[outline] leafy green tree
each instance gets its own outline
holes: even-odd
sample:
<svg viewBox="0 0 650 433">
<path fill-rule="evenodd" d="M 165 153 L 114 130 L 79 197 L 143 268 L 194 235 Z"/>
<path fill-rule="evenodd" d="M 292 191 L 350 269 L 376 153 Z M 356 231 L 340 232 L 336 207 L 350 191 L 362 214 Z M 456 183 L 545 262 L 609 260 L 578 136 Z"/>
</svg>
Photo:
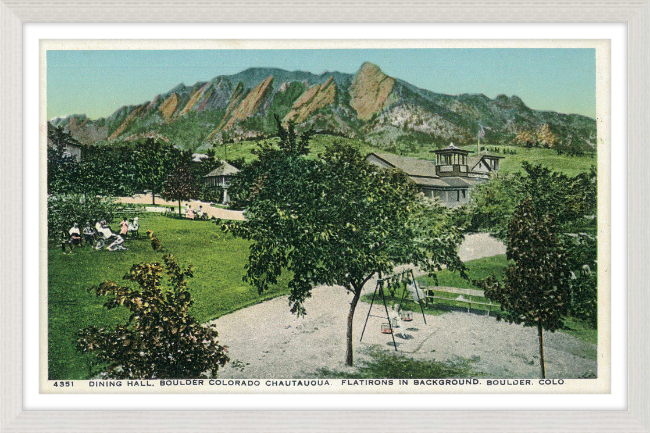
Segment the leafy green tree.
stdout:
<svg viewBox="0 0 650 433">
<path fill-rule="evenodd" d="M 526 326 L 536 326 L 538 330 L 542 379 L 545 377 L 543 330 L 555 331 L 562 328 L 564 316 L 568 314 L 570 306 L 569 279 L 570 274 L 567 255 L 557 235 L 557 227 L 550 215 L 540 219 L 534 212 L 531 198 L 527 196 L 517 208 L 509 226 L 507 258 L 513 262 L 506 271 L 504 284 L 499 283 L 493 274 L 485 280 L 476 283 L 484 289 L 486 297 L 501 304 L 501 311 L 498 318 Z"/>
<path fill-rule="evenodd" d="M 171 144 L 159 141 L 152 138 L 148 138 L 138 143 L 134 150 L 134 161 L 136 177 L 139 186 L 150 190 L 152 195 L 152 204 L 155 204 L 155 197 L 156 191 L 160 191 L 168 175 L 171 171 L 179 162 L 183 158 L 188 158 L 179 150 L 174 148 Z"/>
<path fill-rule="evenodd" d="M 47 207 L 48 213 L 48 238 L 56 240 L 62 235 L 67 238 L 69 229 L 75 221 L 82 227 L 88 221 L 104 219 L 108 222 L 111 222 L 117 210 L 117 204 L 112 197 L 98 197 L 93 195 L 69 194 L 64 195 L 48 195 Z"/>
<path fill-rule="evenodd" d="M 562 240 L 567 252 L 569 267 L 571 271 L 570 287 L 571 291 L 571 296 L 570 315 L 584 321 L 593 328 L 597 327 L 598 294 L 597 285 L 598 281 L 597 258 L 597 239 L 595 235 L 591 235 L 587 233 L 577 233 L 579 234 L 563 235 Z"/>
<path fill-rule="evenodd" d="M 571 177 L 540 165 L 533 165 L 524 161 L 522 165 L 523 172 L 498 177 L 476 187 L 472 194 L 472 224 L 475 229 L 486 231 L 507 242 L 508 226 L 518 204 L 526 197 L 530 197 L 534 213 L 539 217 L 551 214 L 563 232 L 589 229 L 595 231 L 595 221 L 597 198 L 597 179 L 595 166 L 588 172 Z"/>
<path fill-rule="evenodd" d="M 83 146 L 67 133 L 60 128 L 48 124 L 48 140 L 53 144 L 48 149 L 47 157 L 48 173 L 48 194 L 73 194 L 115 196 L 131 195 L 137 186 L 132 146 L 125 144 L 106 146 Z M 64 150 L 70 145 L 79 146 L 82 150 L 82 158 L 78 161 Z"/>
<path fill-rule="evenodd" d="M 136 167 L 134 161 L 134 151 L 133 146 L 124 144 L 109 146 L 92 146 L 85 148 L 80 165 L 80 169 L 75 181 L 79 193 L 88 194 L 116 196 L 131 196 L 138 185 L 136 179 Z"/>
<path fill-rule="evenodd" d="M 397 265 L 415 264 L 432 273 L 445 264 L 449 269 L 465 271 L 455 249 L 463 236 L 450 225 L 447 210 L 430 201 L 420 201 L 416 188 L 402 171 L 386 170 L 369 164 L 356 148 L 335 144 L 319 159 L 306 158 L 308 137 L 298 137 L 290 124 L 286 130 L 280 124 L 280 145 L 262 144 L 258 152 L 258 159 L 244 168 L 235 178 L 230 189 L 238 202 L 245 207 L 246 222 L 223 223 L 222 228 L 252 241 L 245 279 L 262 292 L 275 283 L 284 268 L 292 274 L 289 282 L 291 311 L 300 316 L 306 314 L 303 304 L 317 285 L 339 286 L 353 295 L 348 312 L 346 364 L 353 365 L 353 318 L 363 287 L 374 275 L 391 273 Z"/>
<path fill-rule="evenodd" d="M 164 185 L 164 188 L 161 195 L 165 200 L 171 200 L 178 201 L 178 209 L 179 217 L 181 217 L 181 201 L 190 199 L 194 197 L 198 194 L 199 190 L 194 177 L 190 169 L 187 165 L 178 165 L 168 177 Z"/>
<path fill-rule="evenodd" d="M 164 255 L 164 263 L 146 263 L 133 265 L 123 279 L 137 284 L 140 290 L 120 285 L 113 282 L 105 282 L 91 289 L 98 296 L 109 296 L 103 307 L 109 310 L 122 306 L 130 310 L 131 314 L 127 323 L 119 324 L 113 329 L 99 328 L 93 326 L 80 330 L 77 348 L 83 353 L 95 354 L 96 363 L 109 379 L 135 379 L 216 377 L 219 368 L 224 366 L 228 359 L 225 347 L 217 343 L 218 334 L 215 325 L 201 325 L 188 313 L 193 301 L 187 287 L 186 278 L 193 276 L 192 267 L 181 268 L 172 255 Z M 160 286 L 165 274 L 172 285 L 168 290 Z"/>
<path fill-rule="evenodd" d="M 507 239 L 508 225 L 516 207 L 521 198 L 519 194 L 519 190 L 520 176 L 516 175 L 506 174 L 506 175 L 491 179 L 487 182 L 477 185 L 471 193 L 470 211 L 471 225 L 474 229 L 488 232 L 497 238 L 505 241 Z"/>
<path fill-rule="evenodd" d="M 530 197 L 533 213 L 538 219 L 542 219 L 547 215 L 551 215 L 558 227 L 558 235 L 567 251 L 569 267 L 575 277 L 570 281 L 571 295 L 571 315 L 585 321 L 593 327 L 597 324 L 597 240 L 596 232 L 597 224 L 597 174 L 596 167 L 572 177 L 556 172 L 542 166 L 523 163 L 524 172 L 499 177 L 477 187 L 472 195 L 471 224 L 474 229 L 487 231 L 505 242 L 509 242 L 508 229 L 518 204 L 526 197 Z"/>
<path fill-rule="evenodd" d="M 289 121 L 286 130 L 283 126 L 279 117 L 276 113 L 274 116 L 278 130 L 278 137 L 280 138 L 279 147 L 286 152 L 298 155 L 307 155 L 309 151 L 309 141 L 313 134 L 311 130 L 307 131 L 300 135 L 297 134 L 295 130 L 295 122 Z"/>
<path fill-rule="evenodd" d="M 48 194 L 70 194 L 78 192 L 78 185 L 77 180 L 80 169 L 80 164 L 74 157 L 65 151 L 67 145 L 82 146 L 78 142 L 61 128 L 52 125 L 48 123 L 48 141 L 52 144 L 47 146 L 47 182 Z"/>
</svg>

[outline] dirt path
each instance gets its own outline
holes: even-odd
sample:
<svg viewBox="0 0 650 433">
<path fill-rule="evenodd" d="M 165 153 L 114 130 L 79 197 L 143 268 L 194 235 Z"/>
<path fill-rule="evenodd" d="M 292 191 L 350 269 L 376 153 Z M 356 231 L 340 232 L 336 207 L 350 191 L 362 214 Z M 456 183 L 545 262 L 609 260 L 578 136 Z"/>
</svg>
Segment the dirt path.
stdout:
<svg viewBox="0 0 650 433">
<path fill-rule="evenodd" d="M 289 313 L 288 297 L 280 297 L 224 316 L 215 321 L 220 335 L 220 342 L 229 346 L 231 361 L 220 373 L 221 378 L 296 378 L 313 377 L 322 368 L 344 371 L 350 369 L 344 365 L 346 333 L 345 325 L 351 296 L 339 287 L 320 286 L 314 289 L 312 297 L 305 302 L 307 317 L 299 319 Z M 539 377 L 538 339 L 535 329 L 498 322 L 494 318 L 473 314 L 454 312 L 436 316 L 427 316 L 425 325 L 421 314 L 414 314 L 414 320 L 405 327 L 403 337 L 395 335 L 399 351 L 417 359 L 446 361 L 461 358 L 473 360 L 473 368 L 495 378 L 523 377 Z M 554 378 L 578 377 L 590 372 L 596 373 L 595 346 L 584 343 L 568 335 L 559 333 L 545 333 L 546 345 L 547 377 Z M 391 336 L 380 332 L 381 323 L 386 321 L 383 305 L 374 305 L 362 343 L 359 339 L 370 304 L 361 302 L 357 308 L 354 323 L 355 365 L 368 359 L 363 350 L 373 345 L 394 352 Z M 505 249 L 501 243 L 486 235 L 470 235 L 460 251 L 461 259 L 467 260 L 504 253 Z M 366 293 L 374 289 L 374 280 L 365 286 Z"/>
<path fill-rule="evenodd" d="M 191 200 L 189 203 L 193 209 L 198 210 L 201 205 L 204 213 L 210 217 L 233 220 L 244 220 L 243 212 L 219 208 L 211 206 L 210 203 L 196 200 Z M 137 194 L 131 197 L 120 197 L 118 201 L 128 204 L 132 204 L 151 205 L 152 200 L 151 195 Z M 174 206 L 178 211 L 178 202 L 172 202 L 164 200 L 160 197 L 156 197 L 156 204 L 161 205 Z M 183 205 L 189 202 L 183 201 Z"/>
</svg>

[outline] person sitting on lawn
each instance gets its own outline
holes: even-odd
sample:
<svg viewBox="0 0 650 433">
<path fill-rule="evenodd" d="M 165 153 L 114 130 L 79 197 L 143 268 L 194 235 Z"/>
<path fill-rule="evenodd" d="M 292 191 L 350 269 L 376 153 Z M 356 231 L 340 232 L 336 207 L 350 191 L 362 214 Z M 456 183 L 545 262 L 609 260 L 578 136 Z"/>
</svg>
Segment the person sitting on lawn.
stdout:
<svg viewBox="0 0 650 433">
<path fill-rule="evenodd" d="M 78 227 L 78 225 L 75 221 L 72 228 L 69 231 L 70 238 L 69 243 L 71 252 L 74 245 L 81 245 L 81 233 Z"/>
<path fill-rule="evenodd" d="M 128 221 L 126 217 L 124 217 L 120 224 L 121 229 L 120 231 L 120 235 L 125 236 L 127 235 L 128 231 L 128 225 L 129 225 Z"/>
<path fill-rule="evenodd" d="M 135 217 L 134 219 L 129 222 L 128 228 L 128 232 L 133 234 L 132 235 L 132 236 L 139 237 L 139 217 Z"/>
<path fill-rule="evenodd" d="M 96 250 L 99 250 L 103 248 L 106 241 L 115 235 L 107 225 L 105 220 L 101 220 L 96 224 L 98 235 L 99 235 L 99 239 L 95 247 Z"/>
<path fill-rule="evenodd" d="M 123 244 L 124 242 L 123 236 L 115 234 L 113 240 L 113 241 L 107 248 L 107 250 L 112 251 L 119 251 L 126 250 L 126 246 L 125 248 Z"/>
<path fill-rule="evenodd" d="M 187 215 L 186 215 L 188 219 L 194 219 L 194 212 L 193 208 L 189 207 L 188 212 L 187 210 Z"/>
<path fill-rule="evenodd" d="M 86 244 L 91 244 L 93 243 L 96 232 L 92 227 L 90 221 L 88 221 L 84 229 L 83 228 L 83 232 L 85 243 Z"/>
<path fill-rule="evenodd" d="M 204 215 L 202 208 L 202 205 L 200 205 L 198 211 L 197 210 L 197 215 L 198 219 L 203 219 L 203 215 Z"/>
<path fill-rule="evenodd" d="M 103 230 L 103 227 L 102 222 L 106 223 L 105 222 L 104 220 L 97 220 L 95 224 L 95 227 L 96 233 L 101 234 Z"/>
</svg>

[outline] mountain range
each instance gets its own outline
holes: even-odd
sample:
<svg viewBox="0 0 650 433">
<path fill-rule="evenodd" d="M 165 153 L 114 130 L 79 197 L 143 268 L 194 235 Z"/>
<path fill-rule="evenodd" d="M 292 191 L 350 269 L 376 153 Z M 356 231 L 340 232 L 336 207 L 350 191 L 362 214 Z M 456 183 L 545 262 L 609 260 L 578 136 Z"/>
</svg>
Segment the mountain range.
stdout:
<svg viewBox="0 0 650 433">
<path fill-rule="evenodd" d="M 564 145 L 591 150 L 596 146 L 596 120 L 585 116 L 530 109 L 518 96 L 499 95 L 493 100 L 482 94 L 447 95 L 419 88 L 397 78 L 385 75 L 377 65 L 365 62 L 356 74 L 329 72 L 319 74 L 270 68 L 251 68 L 237 74 L 218 76 L 207 82 L 198 82 L 192 86 L 181 84 L 149 101 L 136 105 L 123 106 L 110 116 L 93 120 L 82 114 L 77 114 L 50 120 L 51 124 L 61 128 L 83 144 L 105 144 L 134 140 L 144 137 L 157 137 L 191 150 L 201 150 L 224 141 L 261 138 L 273 135 L 276 131 L 275 114 L 285 122 L 294 121 L 298 130 L 311 129 L 318 133 L 339 135 L 360 139 L 375 145 L 388 145 L 403 141 L 445 145 L 452 141 L 458 144 L 473 142 L 483 126 L 487 143 L 542 145 L 549 147 Z"/>
</svg>

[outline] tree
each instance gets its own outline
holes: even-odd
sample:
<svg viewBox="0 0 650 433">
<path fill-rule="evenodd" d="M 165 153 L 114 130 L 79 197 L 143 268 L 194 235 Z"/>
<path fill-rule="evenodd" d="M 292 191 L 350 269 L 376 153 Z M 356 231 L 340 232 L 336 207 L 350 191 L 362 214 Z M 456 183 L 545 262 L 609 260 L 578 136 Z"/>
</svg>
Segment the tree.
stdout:
<svg viewBox="0 0 650 433">
<path fill-rule="evenodd" d="M 148 138 L 138 143 L 134 150 L 134 157 L 136 177 L 140 187 L 145 188 L 150 190 L 152 195 L 152 204 L 155 204 L 155 192 L 160 190 L 170 171 L 178 164 L 180 159 L 185 157 L 180 150 L 176 149 L 170 144 L 165 142 L 161 142 L 152 138 Z"/>
<path fill-rule="evenodd" d="M 199 190 L 197 186 L 193 175 L 188 166 L 181 164 L 170 174 L 165 183 L 162 193 L 162 197 L 166 200 L 171 200 L 178 201 L 179 207 L 179 217 L 181 217 L 181 200 L 188 200 L 197 195 Z"/>
<path fill-rule="evenodd" d="M 90 195 L 131 196 L 137 187 L 136 176 L 136 167 L 134 163 L 134 150 L 132 145 L 122 144 L 108 146 L 89 146 L 84 149 L 83 157 L 80 163 L 80 169 L 75 181 L 79 193 Z"/>
<path fill-rule="evenodd" d="M 570 315 L 584 321 L 593 328 L 597 327 L 598 294 L 597 285 L 598 281 L 597 258 L 597 236 L 585 233 L 576 233 L 578 234 L 565 235 L 562 239 L 567 252 L 569 267 L 571 271 L 570 287 L 571 291 L 571 296 Z"/>
<path fill-rule="evenodd" d="M 563 317 L 568 314 L 570 305 L 569 280 L 570 271 L 567 261 L 567 255 L 557 235 L 557 228 L 550 215 L 542 219 L 535 215 L 531 197 L 526 197 L 518 207 L 510 223 L 508 237 L 507 258 L 515 262 L 506 269 L 504 285 L 497 281 L 493 274 L 485 280 L 476 283 L 484 289 L 486 297 L 501 304 L 501 311 L 498 318 L 526 326 L 537 326 L 540 350 L 541 375 L 545 378 L 543 329 L 553 332 L 563 327 Z"/>
<path fill-rule="evenodd" d="M 181 268 L 172 255 L 164 255 L 164 265 L 157 263 L 135 264 L 123 279 L 136 283 L 141 290 L 120 286 L 113 282 L 105 282 L 91 289 L 98 296 L 111 296 L 104 306 L 108 310 L 123 306 L 132 311 L 127 323 L 117 325 L 113 330 L 92 326 L 79 331 L 78 350 L 84 353 L 93 353 L 107 377 L 117 379 L 135 379 L 216 377 L 219 368 L 224 366 L 228 359 L 225 347 L 218 344 L 217 339 L 218 335 L 215 325 L 201 325 L 188 313 L 192 302 L 185 278 L 193 276 L 192 267 Z M 164 290 L 160 284 L 166 274 L 172 287 Z"/>
<path fill-rule="evenodd" d="M 109 197 L 98 197 L 94 195 L 83 195 L 77 194 L 55 195 L 48 195 L 47 204 L 48 217 L 47 221 L 48 231 L 48 238 L 56 240 L 63 234 L 66 240 L 68 237 L 68 232 L 74 222 L 78 223 L 82 227 L 86 222 L 103 219 L 110 223 L 117 211 L 117 204 L 113 198 Z"/>
<path fill-rule="evenodd" d="M 413 263 L 432 273 L 445 264 L 450 270 L 465 270 L 455 251 L 463 236 L 450 225 L 447 210 L 428 200 L 421 199 L 415 187 L 402 171 L 386 170 L 369 164 L 356 148 L 335 144 L 320 158 L 308 158 L 308 137 L 298 137 L 292 127 L 285 128 L 280 124 L 280 143 L 276 146 L 266 143 L 260 146 L 257 160 L 245 167 L 234 179 L 231 187 L 235 200 L 246 208 L 246 221 L 224 223 L 221 228 L 252 241 L 245 279 L 261 292 L 276 282 L 283 269 L 290 271 L 292 278 L 289 282 L 291 311 L 300 316 L 307 314 L 303 305 L 316 285 L 340 286 L 353 295 L 350 304 L 347 323 L 346 364 L 353 365 L 353 318 L 363 287 L 374 275 L 391 273 L 396 265 Z"/>
<path fill-rule="evenodd" d="M 82 146 L 76 140 L 61 128 L 52 125 L 48 122 L 48 141 L 53 144 L 47 146 L 47 166 L 48 194 L 70 194 L 79 192 L 77 181 L 80 165 L 73 156 L 65 151 L 67 145 Z"/>
<path fill-rule="evenodd" d="M 596 167 L 572 177 L 556 172 L 542 166 L 523 163 L 524 172 L 504 176 L 497 178 L 478 186 L 472 194 L 471 223 L 474 229 L 487 231 L 505 242 L 509 242 L 509 226 L 518 204 L 526 197 L 530 197 L 533 213 L 538 219 L 542 219 L 547 215 L 551 215 L 558 227 L 558 236 L 567 250 L 569 268 L 575 277 L 570 280 L 571 300 L 571 315 L 585 321 L 592 327 L 596 327 L 597 321 L 597 222 L 597 174 Z"/>
<path fill-rule="evenodd" d="M 53 145 L 48 145 L 47 159 L 48 163 L 48 194 L 82 194 L 86 196 L 95 195 L 112 196 L 131 195 L 137 186 L 135 181 L 136 175 L 133 146 L 128 144 L 117 144 L 109 146 L 84 146 L 60 128 L 48 124 L 48 141 Z M 66 147 L 71 145 L 82 148 L 82 157 L 78 162 L 69 152 L 65 152 Z"/>
<path fill-rule="evenodd" d="M 524 161 L 522 165 L 523 173 L 510 174 L 493 179 L 476 187 L 472 194 L 472 224 L 475 229 L 487 231 L 500 239 L 507 241 L 509 224 L 517 206 L 526 197 L 530 197 L 534 214 L 541 219 L 548 214 L 552 215 L 562 232 L 583 231 L 589 227 L 595 231 L 597 196 L 597 176 L 595 166 L 589 171 L 573 177 L 552 170 L 541 165 L 533 165 Z"/>
</svg>

